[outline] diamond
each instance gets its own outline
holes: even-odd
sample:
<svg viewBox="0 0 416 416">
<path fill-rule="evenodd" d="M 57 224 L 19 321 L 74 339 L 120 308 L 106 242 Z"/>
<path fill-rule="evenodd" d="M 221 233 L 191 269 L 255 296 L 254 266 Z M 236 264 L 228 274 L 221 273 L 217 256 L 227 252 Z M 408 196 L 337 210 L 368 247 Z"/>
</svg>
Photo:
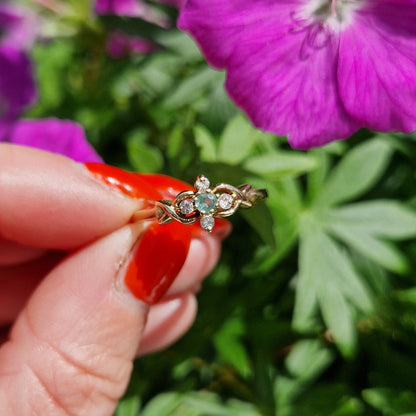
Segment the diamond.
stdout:
<svg viewBox="0 0 416 416">
<path fill-rule="evenodd" d="M 215 224 L 215 221 L 213 217 L 211 216 L 203 216 L 200 220 L 200 224 L 202 228 L 203 228 L 209 232 L 211 232 Z"/>
<path fill-rule="evenodd" d="M 179 203 L 179 208 L 181 213 L 185 215 L 187 215 L 193 212 L 194 210 L 194 205 L 192 200 L 185 199 Z"/>
<path fill-rule="evenodd" d="M 217 199 L 215 195 L 211 193 L 206 192 L 199 195 L 195 198 L 195 205 L 196 207 L 201 213 L 206 214 L 210 213 L 213 210 L 215 210 L 217 202 Z"/>
<path fill-rule="evenodd" d="M 195 183 L 195 187 L 199 192 L 203 192 L 207 190 L 208 189 L 210 185 L 210 181 L 203 175 L 199 175 L 201 176 L 198 176 L 196 181 Z"/>
<path fill-rule="evenodd" d="M 227 210 L 231 208 L 233 204 L 234 200 L 233 196 L 229 194 L 225 193 L 219 196 L 219 205 L 221 209 Z"/>
</svg>

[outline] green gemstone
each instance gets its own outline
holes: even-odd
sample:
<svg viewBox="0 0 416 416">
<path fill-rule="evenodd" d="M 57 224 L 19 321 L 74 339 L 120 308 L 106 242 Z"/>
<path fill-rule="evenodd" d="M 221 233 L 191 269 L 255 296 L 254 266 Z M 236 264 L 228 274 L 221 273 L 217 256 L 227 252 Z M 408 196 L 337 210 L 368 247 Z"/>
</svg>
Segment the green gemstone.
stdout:
<svg viewBox="0 0 416 416">
<path fill-rule="evenodd" d="M 214 194 L 210 193 L 202 193 L 195 198 L 195 205 L 198 210 L 202 213 L 207 214 L 216 208 L 217 200 L 216 196 Z"/>
</svg>

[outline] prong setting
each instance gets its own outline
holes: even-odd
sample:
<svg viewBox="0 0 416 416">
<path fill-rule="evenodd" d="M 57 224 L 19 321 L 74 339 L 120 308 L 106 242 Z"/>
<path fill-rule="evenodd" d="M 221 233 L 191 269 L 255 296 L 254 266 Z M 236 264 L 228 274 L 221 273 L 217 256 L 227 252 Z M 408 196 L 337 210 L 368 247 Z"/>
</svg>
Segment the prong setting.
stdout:
<svg viewBox="0 0 416 416">
<path fill-rule="evenodd" d="M 214 217 L 224 218 L 233 214 L 240 206 L 248 208 L 254 205 L 268 196 L 266 190 L 258 190 L 252 189 L 250 185 L 242 185 L 238 187 L 223 183 L 211 188 L 209 179 L 203 175 L 197 177 L 194 186 L 194 191 L 187 190 L 178 194 L 173 202 L 167 201 L 157 201 L 158 223 L 163 224 L 168 223 L 174 220 L 181 222 L 183 224 L 191 224 L 199 220 L 202 228 L 211 233 L 216 222 Z"/>
</svg>

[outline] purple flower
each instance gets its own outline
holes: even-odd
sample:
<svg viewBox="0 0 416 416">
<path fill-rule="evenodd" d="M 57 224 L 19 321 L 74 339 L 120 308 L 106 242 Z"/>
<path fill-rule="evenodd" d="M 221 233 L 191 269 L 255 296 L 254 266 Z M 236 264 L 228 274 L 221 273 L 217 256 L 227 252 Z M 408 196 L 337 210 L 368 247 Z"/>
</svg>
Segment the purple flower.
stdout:
<svg viewBox="0 0 416 416">
<path fill-rule="evenodd" d="M 126 16 L 135 17 L 141 16 L 144 11 L 144 7 L 140 0 L 95 0 L 95 12 L 99 15 L 113 14 L 118 15 Z"/>
<path fill-rule="evenodd" d="M 157 45 L 150 42 L 142 38 L 136 36 L 132 36 L 121 32 L 114 32 L 109 35 L 107 42 L 107 49 L 108 55 L 115 59 L 123 58 L 131 55 L 138 54 L 138 55 L 147 54 L 153 52 L 158 49 Z"/>
<path fill-rule="evenodd" d="M 148 14 L 155 10 L 151 8 L 142 0 L 95 0 L 95 12 L 99 15 L 112 14 L 124 16 L 137 17 L 146 17 L 146 14 Z M 175 7 L 179 7 L 183 4 L 185 0 L 154 0 L 160 3 L 164 3 Z"/>
<path fill-rule="evenodd" d="M 4 46 L 0 48 L 0 142 L 2 139 L 2 131 L 21 114 L 24 109 L 36 99 L 36 93 L 31 64 L 25 53 L 7 46 Z"/>
<path fill-rule="evenodd" d="M 162 11 L 141 0 L 95 0 L 95 4 L 94 8 L 97 15 L 116 15 L 142 19 L 149 22 L 157 25 L 163 28 L 167 28 L 170 26 L 169 17 Z"/>
<path fill-rule="evenodd" d="M 36 37 L 38 29 L 38 22 L 36 16 L 27 9 L 10 3 L 4 3 L 0 2 L 0 47 L 6 46 L 21 50 L 25 49 L 26 50 L 31 47 Z"/>
<path fill-rule="evenodd" d="M 33 120 L 18 120 L 25 109 L 36 100 L 36 92 L 35 83 L 32 72 L 32 65 L 25 51 L 35 41 L 36 27 L 36 18 L 32 15 L 10 3 L 0 3 L 0 142 L 6 142 L 33 147 L 65 155 L 77 161 L 83 162 L 92 161 L 101 162 L 102 160 L 87 141 L 83 130 L 81 126 L 71 121 L 64 121 L 55 119 Z"/>
<path fill-rule="evenodd" d="M 102 160 L 97 154 L 93 148 L 86 139 L 83 128 L 77 123 L 67 120 L 60 120 L 52 118 L 50 119 L 28 120 L 22 120 L 16 123 L 8 132 L 5 141 L 20 145 L 28 146 L 64 155 L 78 162 L 102 162 Z"/>
<path fill-rule="evenodd" d="M 228 70 L 226 88 L 236 103 L 244 109 L 256 126 L 279 135 L 287 135 L 292 146 L 303 149 L 346 138 L 361 127 L 382 131 L 397 131 L 410 132 L 416 128 L 416 0 L 188 0 L 181 12 L 178 26 L 194 35 L 211 65 Z"/>
<path fill-rule="evenodd" d="M 21 114 L 24 109 L 34 101 L 36 97 L 36 93 L 31 64 L 24 51 L 28 47 L 33 43 L 35 30 L 34 17 L 22 9 L 16 7 L 8 3 L 0 3 L 0 140 L 11 123 Z M 30 29 L 25 29 L 28 24 Z"/>
</svg>

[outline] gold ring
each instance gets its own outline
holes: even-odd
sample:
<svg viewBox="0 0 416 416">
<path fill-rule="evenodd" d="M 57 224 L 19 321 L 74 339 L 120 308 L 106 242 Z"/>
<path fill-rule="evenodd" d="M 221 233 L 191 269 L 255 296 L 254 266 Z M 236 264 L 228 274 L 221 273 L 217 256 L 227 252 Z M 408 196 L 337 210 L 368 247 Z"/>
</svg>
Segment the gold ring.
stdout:
<svg viewBox="0 0 416 416">
<path fill-rule="evenodd" d="M 174 201 L 161 200 L 156 202 L 158 223 L 161 224 L 166 224 L 175 220 L 183 224 L 192 224 L 199 220 L 201 227 L 211 233 L 215 223 L 214 217 L 222 218 L 227 217 L 235 213 L 239 207 L 249 208 L 268 197 L 266 189 L 253 189 L 250 184 L 241 185 L 237 187 L 223 183 L 217 185 L 211 189 L 209 180 L 203 174 L 197 177 L 194 185 L 195 191 L 186 190 L 178 194 Z"/>
</svg>

